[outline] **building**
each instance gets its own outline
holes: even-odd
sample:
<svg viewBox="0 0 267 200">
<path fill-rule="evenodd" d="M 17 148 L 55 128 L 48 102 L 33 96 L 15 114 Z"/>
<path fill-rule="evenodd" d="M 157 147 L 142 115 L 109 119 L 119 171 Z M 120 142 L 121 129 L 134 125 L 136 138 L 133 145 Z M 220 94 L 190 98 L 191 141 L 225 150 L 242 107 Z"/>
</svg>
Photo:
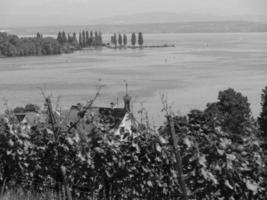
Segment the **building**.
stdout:
<svg viewBox="0 0 267 200">
<path fill-rule="evenodd" d="M 78 125 L 80 129 L 90 132 L 96 122 L 104 128 L 106 132 L 113 133 L 120 136 L 122 140 L 129 136 L 136 134 L 136 130 L 138 130 L 139 123 L 135 118 L 131 111 L 131 97 L 127 94 L 123 97 L 124 103 L 124 108 L 114 108 L 113 106 L 109 107 L 92 107 L 87 110 L 83 117 L 80 117 L 80 113 L 82 112 L 82 106 L 79 104 L 71 107 L 70 111 L 67 117 L 68 124 L 72 124 L 80 120 Z"/>
</svg>

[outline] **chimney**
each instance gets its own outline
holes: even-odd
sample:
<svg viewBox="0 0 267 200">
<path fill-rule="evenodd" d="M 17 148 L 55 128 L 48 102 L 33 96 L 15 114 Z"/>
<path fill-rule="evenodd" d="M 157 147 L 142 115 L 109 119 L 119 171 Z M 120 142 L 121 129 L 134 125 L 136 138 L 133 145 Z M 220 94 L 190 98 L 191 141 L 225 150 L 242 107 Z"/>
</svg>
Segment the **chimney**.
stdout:
<svg viewBox="0 0 267 200">
<path fill-rule="evenodd" d="M 130 112 L 131 111 L 130 108 L 131 97 L 128 95 L 128 84 L 125 80 L 126 84 L 125 83 L 126 90 L 126 94 L 123 98 L 124 102 L 124 108 L 126 112 Z"/>
<path fill-rule="evenodd" d="M 130 108 L 131 97 L 127 94 L 126 94 L 123 99 L 124 101 L 124 109 L 127 111 L 125 112 L 130 112 L 131 111 Z"/>
</svg>

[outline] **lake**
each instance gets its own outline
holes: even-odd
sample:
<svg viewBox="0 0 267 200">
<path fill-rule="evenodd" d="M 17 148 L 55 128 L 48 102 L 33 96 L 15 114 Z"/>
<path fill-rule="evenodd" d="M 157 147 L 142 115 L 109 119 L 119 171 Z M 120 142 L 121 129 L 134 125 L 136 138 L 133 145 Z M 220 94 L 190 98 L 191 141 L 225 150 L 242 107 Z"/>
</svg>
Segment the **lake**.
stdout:
<svg viewBox="0 0 267 200">
<path fill-rule="evenodd" d="M 260 97 L 261 91 L 267 84 L 267 33 L 224 33 L 198 34 L 144 34 L 145 44 L 175 44 L 177 47 L 163 48 L 137 49 L 91 49 L 55 56 L 30 57 L 0 58 L 0 84 L 1 110 L 5 110 L 4 102 L 7 101 L 9 108 L 30 103 L 42 104 L 44 99 L 41 93 L 41 89 L 48 95 L 52 95 L 55 104 L 58 96 L 60 96 L 60 104 L 64 109 L 78 102 L 83 103 L 94 96 L 98 84 L 105 85 L 95 105 L 109 106 L 110 102 L 118 102 L 122 106 L 122 97 L 125 93 L 125 79 L 129 85 L 129 92 L 132 98 L 135 114 L 143 105 L 148 111 L 153 123 L 157 123 L 162 120 L 161 107 L 162 109 L 161 94 L 167 94 L 169 103 L 175 112 L 183 114 L 194 108 L 203 109 L 207 103 L 216 101 L 219 91 L 231 87 L 241 92 L 248 97 L 254 116 L 257 116 L 260 111 Z M 110 35 L 105 35 L 104 40 L 108 40 Z"/>
</svg>

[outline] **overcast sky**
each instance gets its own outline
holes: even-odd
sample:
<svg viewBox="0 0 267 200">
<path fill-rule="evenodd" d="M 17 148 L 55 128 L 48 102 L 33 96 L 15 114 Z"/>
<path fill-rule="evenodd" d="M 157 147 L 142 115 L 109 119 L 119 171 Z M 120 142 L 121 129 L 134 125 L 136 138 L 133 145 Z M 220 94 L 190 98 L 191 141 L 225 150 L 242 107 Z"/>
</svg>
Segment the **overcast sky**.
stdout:
<svg viewBox="0 0 267 200">
<path fill-rule="evenodd" d="M 0 0 L 0 27 L 9 26 L 27 26 L 65 24 L 81 24 L 89 20 L 90 20 L 112 16 L 148 12 L 163 12 L 203 14 L 214 14 L 222 16 L 247 15 L 267 15 L 267 0 Z"/>
</svg>

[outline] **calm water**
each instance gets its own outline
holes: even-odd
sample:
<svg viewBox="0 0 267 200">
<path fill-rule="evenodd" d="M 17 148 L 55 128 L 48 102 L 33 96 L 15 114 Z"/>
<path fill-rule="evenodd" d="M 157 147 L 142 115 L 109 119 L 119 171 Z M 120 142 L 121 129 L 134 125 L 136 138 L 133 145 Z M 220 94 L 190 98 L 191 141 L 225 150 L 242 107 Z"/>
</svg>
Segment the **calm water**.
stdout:
<svg viewBox="0 0 267 200">
<path fill-rule="evenodd" d="M 96 104 L 109 106 L 109 102 L 117 102 L 117 97 L 121 106 L 125 89 L 123 80 L 127 80 L 134 104 L 133 108 L 136 112 L 142 104 L 146 107 L 154 121 L 158 123 L 162 106 L 160 96 L 167 93 L 169 103 L 174 110 L 183 114 L 194 108 L 204 109 L 206 103 L 215 101 L 219 91 L 231 87 L 241 92 L 248 97 L 255 117 L 260 111 L 260 92 L 267 84 L 267 33 L 251 33 L 229 34 L 223 34 L 145 34 L 145 44 L 176 44 L 175 48 L 113 50 L 111 49 L 86 50 L 69 54 L 54 56 L 11 58 L 0 59 L 0 97 L 8 100 L 8 106 L 13 107 L 31 102 L 42 104 L 43 100 L 40 89 L 42 87 L 46 94 L 53 96 L 56 102 L 57 95 L 61 97 L 60 105 L 65 108 L 78 102 L 84 102 L 88 99 L 93 97 L 100 78 L 105 85 Z M 1 110 L 4 108 L 2 99 Z"/>
</svg>

